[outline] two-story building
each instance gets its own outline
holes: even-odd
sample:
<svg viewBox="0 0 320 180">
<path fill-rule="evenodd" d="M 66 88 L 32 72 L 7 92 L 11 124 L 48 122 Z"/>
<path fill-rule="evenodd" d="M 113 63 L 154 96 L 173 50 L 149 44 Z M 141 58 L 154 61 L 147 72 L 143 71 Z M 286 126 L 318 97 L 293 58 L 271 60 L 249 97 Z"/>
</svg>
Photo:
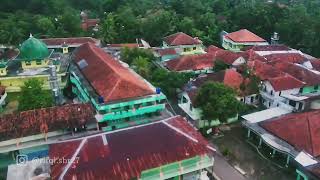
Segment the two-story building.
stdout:
<svg viewBox="0 0 320 180">
<path fill-rule="evenodd" d="M 262 38 L 253 33 L 246 29 L 241 29 L 241 30 L 234 32 L 230 33 L 226 33 L 222 35 L 222 47 L 228 50 L 236 52 L 242 51 L 245 48 L 249 46 L 261 46 L 268 45 L 268 42 Z"/>
<path fill-rule="evenodd" d="M 77 48 L 73 53 L 72 58 L 73 62 L 70 71 L 71 76 L 70 79 L 72 87 L 72 91 L 77 97 L 78 101 L 85 102 L 91 102 L 98 113 L 96 117 L 100 127 L 104 130 L 112 130 L 140 124 L 147 123 L 153 120 L 152 115 L 161 113 L 165 108 L 164 100 L 167 99 L 165 95 L 161 93 L 160 89 L 154 87 L 148 82 L 132 70 L 130 69 L 128 65 L 120 61 L 114 59 L 102 49 L 91 43 L 87 43 Z"/>
<path fill-rule="evenodd" d="M 219 120 L 205 120 L 201 119 L 201 113 L 202 113 L 200 108 L 195 107 L 197 93 L 201 86 L 207 82 L 218 82 L 222 83 L 227 86 L 233 88 L 237 93 L 237 99 L 242 102 L 246 104 L 257 104 L 259 101 L 259 95 L 255 92 L 249 92 L 251 91 L 244 92 L 240 90 L 241 84 L 246 82 L 241 74 L 232 69 L 227 69 L 227 70 L 209 74 L 201 75 L 197 78 L 188 82 L 183 89 L 179 100 L 178 105 L 195 123 L 198 128 L 208 128 L 222 124 Z M 230 123 L 238 120 L 238 116 L 228 119 L 228 123 Z"/>
<path fill-rule="evenodd" d="M 126 128 L 115 131 L 102 133 L 60 143 L 51 144 L 49 150 L 49 159 L 71 159 L 66 163 L 61 163 L 55 162 L 51 164 L 51 178 L 68 180 L 75 179 L 116 179 L 129 180 L 133 179 L 148 180 L 159 180 L 198 179 L 209 180 L 208 170 L 211 173 L 213 169 L 215 149 L 211 147 L 206 139 L 184 119 L 180 116 L 175 116 L 152 123 L 138 126 L 134 128 Z"/>
<path fill-rule="evenodd" d="M 215 56 L 216 55 L 207 53 L 207 54 L 188 55 L 179 57 L 180 58 L 173 59 L 164 63 L 164 64 L 168 70 L 172 71 L 181 72 L 191 72 L 196 74 L 207 73 L 211 73 L 214 65 Z"/>
<path fill-rule="evenodd" d="M 182 32 L 179 32 L 168 36 L 163 39 L 163 49 L 172 48 L 174 48 L 179 55 L 184 55 L 199 54 L 203 54 L 205 53 L 203 44 L 202 43 L 198 38 L 194 38 Z"/>
</svg>

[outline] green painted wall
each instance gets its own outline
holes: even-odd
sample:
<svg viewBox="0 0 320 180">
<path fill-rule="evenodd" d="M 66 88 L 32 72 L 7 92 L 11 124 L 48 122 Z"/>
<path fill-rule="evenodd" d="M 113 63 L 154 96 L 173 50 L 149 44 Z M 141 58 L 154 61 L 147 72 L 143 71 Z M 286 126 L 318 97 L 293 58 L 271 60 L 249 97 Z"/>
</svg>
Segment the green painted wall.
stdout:
<svg viewBox="0 0 320 180">
<path fill-rule="evenodd" d="M 303 87 L 302 93 L 300 94 L 305 94 L 317 92 L 320 92 L 320 87 L 318 86 L 309 86 L 307 87 Z"/>
<path fill-rule="evenodd" d="M 101 122 L 112 121 L 135 117 L 136 116 L 140 116 L 161 111 L 165 109 L 165 105 L 162 101 L 166 99 L 166 96 L 162 93 L 158 95 L 148 96 L 139 99 L 106 104 L 98 104 L 96 100 L 92 97 L 90 95 L 85 87 L 81 83 L 80 79 L 73 73 L 70 80 L 73 85 L 72 92 L 77 95 L 80 101 L 84 102 L 88 102 L 90 101 L 98 112 L 104 116 L 100 121 Z"/>
</svg>

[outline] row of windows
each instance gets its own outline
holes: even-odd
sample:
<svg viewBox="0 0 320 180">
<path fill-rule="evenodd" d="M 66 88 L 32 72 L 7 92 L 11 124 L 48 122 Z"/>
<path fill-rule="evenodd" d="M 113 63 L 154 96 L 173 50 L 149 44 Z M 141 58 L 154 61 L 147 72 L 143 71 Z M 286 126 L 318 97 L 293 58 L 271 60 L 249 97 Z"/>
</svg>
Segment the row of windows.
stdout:
<svg viewBox="0 0 320 180">
<path fill-rule="evenodd" d="M 193 50 L 196 50 L 198 48 L 194 47 L 192 48 L 183 48 L 183 51 L 186 52 Z"/>
<path fill-rule="evenodd" d="M 25 65 L 27 66 L 31 66 L 32 62 L 31 64 L 31 61 L 25 61 Z M 42 65 L 42 61 L 38 61 L 37 59 L 36 64 L 37 65 Z"/>
</svg>

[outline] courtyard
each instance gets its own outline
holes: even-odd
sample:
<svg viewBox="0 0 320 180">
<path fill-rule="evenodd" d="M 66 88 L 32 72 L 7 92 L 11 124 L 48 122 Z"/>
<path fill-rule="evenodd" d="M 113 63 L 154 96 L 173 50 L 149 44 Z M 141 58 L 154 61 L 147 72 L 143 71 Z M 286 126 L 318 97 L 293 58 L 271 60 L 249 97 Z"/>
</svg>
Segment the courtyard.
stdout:
<svg viewBox="0 0 320 180">
<path fill-rule="evenodd" d="M 251 142 L 247 140 L 246 135 L 247 131 L 242 127 L 240 123 L 236 123 L 228 126 L 221 131 L 223 135 L 214 137 L 215 136 L 210 137 L 210 141 L 215 144 L 221 153 L 232 166 L 239 168 L 239 171 L 243 171 L 244 175 L 247 179 L 254 180 L 268 180 L 272 179 L 283 180 L 291 180 L 296 178 L 295 169 L 291 167 L 287 168 L 283 166 L 278 166 L 278 158 L 276 155 L 273 159 L 267 156 L 268 155 L 262 147 L 262 152 L 258 151 L 256 147 L 253 146 Z"/>
</svg>

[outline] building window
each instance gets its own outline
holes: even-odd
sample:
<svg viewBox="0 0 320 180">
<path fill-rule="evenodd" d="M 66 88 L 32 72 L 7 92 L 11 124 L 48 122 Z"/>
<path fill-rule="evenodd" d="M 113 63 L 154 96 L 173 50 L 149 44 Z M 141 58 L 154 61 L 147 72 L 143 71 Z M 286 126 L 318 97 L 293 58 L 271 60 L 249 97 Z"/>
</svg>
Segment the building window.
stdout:
<svg viewBox="0 0 320 180">
<path fill-rule="evenodd" d="M 289 105 L 293 107 L 297 106 L 296 105 L 296 102 L 291 100 L 289 100 Z"/>
<path fill-rule="evenodd" d="M 315 85 L 317 86 L 314 86 L 314 90 L 316 90 L 316 92 L 319 88 L 319 85 Z"/>
<path fill-rule="evenodd" d="M 273 95 L 273 90 L 272 91 L 271 89 L 270 94 Z"/>
<path fill-rule="evenodd" d="M 193 50 L 196 50 L 198 48 L 194 47 L 193 46 Z"/>
<path fill-rule="evenodd" d="M 281 96 L 281 90 L 279 93 L 279 96 Z"/>
<path fill-rule="evenodd" d="M 191 103 L 189 108 L 191 112 L 193 109 L 192 104 Z"/>
<path fill-rule="evenodd" d="M 182 103 L 187 103 L 188 101 L 183 95 L 182 99 Z"/>
<path fill-rule="evenodd" d="M 31 61 L 25 61 L 25 65 L 28 66 L 32 65 L 31 64 Z"/>
<path fill-rule="evenodd" d="M 255 102 L 254 101 L 254 97 L 252 95 L 251 99 L 251 103 Z"/>
<path fill-rule="evenodd" d="M 303 88 L 300 88 L 299 91 L 299 93 L 302 93 L 303 92 Z"/>
<path fill-rule="evenodd" d="M 183 51 L 186 52 L 189 50 L 186 48 L 184 48 Z"/>
<path fill-rule="evenodd" d="M 271 107 L 271 102 L 269 102 L 268 107 Z"/>
<path fill-rule="evenodd" d="M 0 72 L 3 73 L 4 73 L 2 69 Z"/>
<path fill-rule="evenodd" d="M 36 65 L 42 65 L 42 61 L 40 60 L 41 61 L 37 60 L 36 63 Z"/>
</svg>

